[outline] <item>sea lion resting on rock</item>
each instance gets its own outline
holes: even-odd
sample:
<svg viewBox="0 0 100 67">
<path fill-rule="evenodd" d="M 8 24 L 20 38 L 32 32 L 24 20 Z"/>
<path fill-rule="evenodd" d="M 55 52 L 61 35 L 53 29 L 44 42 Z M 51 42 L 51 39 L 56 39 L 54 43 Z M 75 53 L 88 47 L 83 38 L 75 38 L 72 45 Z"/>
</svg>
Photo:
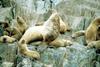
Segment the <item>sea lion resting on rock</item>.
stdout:
<svg viewBox="0 0 100 67">
<path fill-rule="evenodd" d="M 29 57 L 35 58 L 39 58 L 40 57 L 38 52 L 34 51 L 36 52 L 33 51 L 33 52 L 28 49 L 25 49 L 28 47 L 26 46 L 29 42 L 33 41 L 31 42 L 38 41 L 44 41 L 48 43 L 53 41 L 54 40 L 59 36 L 60 24 L 60 19 L 58 13 L 53 13 L 46 22 L 43 22 L 45 23 L 41 26 L 36 26 L 28 28 L 19 41 L 19 45 L 18 43 L 19 47 L 19 51 L 23 54 Z M 23 43 L 24 40 L 25 43 Z"/>
<path fill-rule="evenodd" d="M 60 16 L 60 32 L 61 34 L 67 32 L 71 31 L 71 29 L 68 23 L 69 22 L 65 23 L 61 18 Z"/>
<path fill-rule="evenodd" d="M 100 17 L 96 17 L 90 24 L 86 30 L 84 31 L 79 31 L 73 34 L 72 37 L 73 38 L 79 37 L 80 36 L 85 35 L 86 42 L 88 45 L 87 46 L 88 48 L 97 47 L 95 48 L 100 49 Z"/>
<path fill-rule="evenodd" d="M 60 21 L 60 33 L 63 34 L 66 32 L 72 31 L 71 30 L 71 29 L 67 21 L 67 23 L 64 22 L 60 16 L 59 15 Z M 34 26 L 38 26 L 43 25 L 43 22 L 39 22 Z"/>
<path fill-rule="evenodd" d="M 19 40 L 23 34 L 24 32 L 27 28 L 27 26 L 25 22 L 22 18 L 18 16 L 17 18 L 17 22 L 15 21 L 16 22 L 13 21 L 11 26 L 10 26 L 4 29 L 6 30 L 3 32 L 8 32 L 10 34 L 6 35 L 0 37 L 0 42 L 6 42 L 11 43 L 15 41 L 15 40 Z"/>
<path fill-rule="evenodd" d="M 53 41 L 49 43 L 50 46 L 61 47 L 71 46 L 73 44 L 71 40 L 63 39 L 65 38 L 58 38 L 60 37 L 57 38 Z"/>
</svg>

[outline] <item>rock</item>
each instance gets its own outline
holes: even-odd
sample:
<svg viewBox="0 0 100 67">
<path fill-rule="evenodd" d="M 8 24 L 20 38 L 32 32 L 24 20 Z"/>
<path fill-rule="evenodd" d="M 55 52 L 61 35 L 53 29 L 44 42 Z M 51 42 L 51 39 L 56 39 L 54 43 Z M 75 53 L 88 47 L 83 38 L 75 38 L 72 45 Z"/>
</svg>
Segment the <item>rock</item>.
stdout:
<svg viewBox="0 0 100 67">
<path fill-rule="evenodd" d="M 28 58 L 24 58 L 23 57 L 22 62 L 18 63 L 17 66 L 18 67 L 32 67 L 32 61 Z"/>
<path fill-rule="evenodd" d="M 17 52 L 16 54 L 17 49 L 16 44 L 0 44 L 0 61 L 5 62 L 12 62 L 13 63 L 16 57 Z"/>
<path fill-rule="evenodd" d="M 2 7 L 11 7 L 11 6 L 14 1 L 15 0 L 1 0 L 1 3 Z"/>
<path fill-rule="evenodd" d="M 36 67 L 43 67 L 41 66 L 47 67 L 45 66 L 50 67 L 48 66 L 53 67 L 92 67 L 93 65 L 93 60 L 95 59 L 96 55 L 95 50 L 94 49 L 90 49 L 88 50 L 84 47 L 86 46 L 83 46 L 77 43 L 73 43 L 75 44 L 70 47 L 66 47 L 52 48 L 48 48 L 44 50 L 44 51 L 40 53 L 41 55 L 41 59 L 37 61 L 35 60 L 33 63 L 32 59 L 26 58 L 21 57 L 23 56 L 19 56 L 23 59 L 20 61 L 18 61 L 20 65 L 23 64 L 22 67 L 28 67 L 26 66 L 31 67 L 33 67 L 31 66 Z M 21 67 L 19 65 L 16 66 Z"/>
<path fill-rule="evenodd" d="M 100 54 L 97 54 L 96 59 L 95 66 L 98 67 L 100 66 Z"/>
<path fill-rule="evenodd" d="M 13 63 L 9 62 L 3 62 L 2 65 L 2 67 L 12 67 L 13 65 Z"/>
<path fill-rule="evenodd" d="M 38 16 L 36 12 L 35 11 L 35 2 L 36 4 L 35 0 L 34 1 L 32 0 L 26 0 L 28 1 L 24 0 L 15 0 L 16 5 L 15 10 L 15 17 L 18 16 L 20 16 L 26 21 L 27 25 L 30 25 L 32 22 L 34 26 L 37 20 L 37 18 L 41 15 Z"/>
<path fill-rule="evenodd" d="M 11 8 L 12 7 L 8 7 L 6 8 L 0 8 L 0 22 L 4 22 L 6 17 L 7 18 L 10 20 L 12 19 Z"/>
</svg>

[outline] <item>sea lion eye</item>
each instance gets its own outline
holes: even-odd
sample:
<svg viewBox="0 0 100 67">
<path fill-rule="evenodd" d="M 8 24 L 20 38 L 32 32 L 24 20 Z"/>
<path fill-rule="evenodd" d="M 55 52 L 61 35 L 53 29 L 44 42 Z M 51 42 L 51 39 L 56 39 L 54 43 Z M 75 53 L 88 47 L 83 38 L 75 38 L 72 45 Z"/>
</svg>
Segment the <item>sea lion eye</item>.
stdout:
<svg viewBox="0 0 100 67">
<path fill-rule="evenodd" d="M 100 31 L 100 24 L 97 29 L 97 31 Z"/>
<path fill-rule="evenodd" d="M 3 38 L 3 43 L 6 43 L 7 41 L 7 39 L 5 38 Z"/>
<path fill-rule="evenodd" d="M 100 26 L 98 28 L 100 31 Z"/>
</svg>

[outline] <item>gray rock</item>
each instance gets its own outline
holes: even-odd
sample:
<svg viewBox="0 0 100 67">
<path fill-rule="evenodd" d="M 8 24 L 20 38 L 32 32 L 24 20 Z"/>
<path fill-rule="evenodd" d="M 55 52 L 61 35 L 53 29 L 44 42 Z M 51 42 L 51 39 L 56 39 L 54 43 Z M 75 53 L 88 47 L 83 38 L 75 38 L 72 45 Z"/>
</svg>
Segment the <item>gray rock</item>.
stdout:
<svg viewBox="0 0 100 67">
<path fill-rule="evenodd" d="M 3 62 L 2 65 L 2 67 L 12 67 L 13 65 L 13 63 L 9 62 Z"/>
<path fill-rule="evenodd" d="M 29 67 L 33 66 L 34 67 L 43 67 L 41 66 L 47 67 L 45 66 L 50 67 L 48 66 L 53 67 L 92 67 L 93 65 L 93 60 L 95 59 L 96 55 L 95 50 L 94 49 L 90 49 L 88 50 L 84 47 L 86 46 L 83 46 L 77 43 L 75 43 L 70 47 L 66 47 L 52 48 L 48 48 L 44 50 L 44 51 L 40 53 L 41 55 L 41 59 L 38 61 L 34 61 L 34 63 L 31 59 L 27 58 L 23 58 L 22 61 L 17 61 L 21 63 L 18 64 L 22 64 L 25 65 L 21 67 L 27 67 L 28 64 Z M 20 67 L 19 65 L 18 67 Z"/>
<path fill-rule="evenodd" d="M 9 20 L 12 19 L 11 8 L 12 7 L 8 7 L 6 8 L 0 8 L 0 21 L 4 22 L 5 20 L 5 18 L 9 18 Z"/>
<path fill-rule="evenodd" d="M 3 43 L 5 44 L 0 44 L 0 61 L 5 62 L 14 62 L 14 61 L 16 57 L 17 52 L 16 54 L 17 49 L 16 44 L 7 44 Z"/>
<path fill-rule="evenodd" d="M 98 67 L 100 66 L 100 54 L 97 54 L 96 59 L 95 63 L 96 61 L 95 66 Z"/>
</svg>

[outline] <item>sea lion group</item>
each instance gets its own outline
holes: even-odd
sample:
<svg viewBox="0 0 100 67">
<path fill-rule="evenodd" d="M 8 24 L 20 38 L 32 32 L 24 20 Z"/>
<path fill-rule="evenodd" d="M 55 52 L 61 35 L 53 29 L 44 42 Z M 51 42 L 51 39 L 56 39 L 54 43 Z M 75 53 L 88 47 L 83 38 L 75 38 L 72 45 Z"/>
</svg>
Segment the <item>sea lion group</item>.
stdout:
<svg viewBox="0 0 100 67">
<path fill-rule="evenodd" d="M 40 56 L 39 52 L 35 51 L 32 51 L 28 49 L 27 44 L 29 44 L 29 43 L 38 41 L 45 42 L 50 45 L 57 47 L 71 46 L 73 42 L 70 40 L 64 39 L 59 37 L 59 35 L 61 35 L 66 32 L 69 32 L 71 30 L 69 25 L 64 22 L 60 16 L 59 13 L 55 12 L 53 12 L 50 17 L 49 17 L 47 21 L 45 21 L 43 25 L 41 25 L 29 27 L 28 26 L 22 17 L 17 16 L 15 23 L 9 26 L 5 27 L 4 26 L 5 31 L 3 31 L 7 33 L 7 34 L 4 33 L 2 37 L 1 35 L 0 39 L 0 42 L 4 43 L 9 42 L 7 43 L 12 43 L 18 41 L 18 44 L 19 52 L 24 55 L 34 59 L 34 58 L 39 59 L 40 57 Z M 85 38 L 87 44 L 87 47 L 90 48 L 96 47 L 98 50 L 100 47 L 100 40 L 99 42 L 100 38 L 100 17 L 96 17 L 90 24 L 87 29 L 83 31 L 79 31 L 72 34 L 72 37 L 73 39 L 77 37 L 82 36 L 83 36 L 84 34 Z"/>
</svg>

